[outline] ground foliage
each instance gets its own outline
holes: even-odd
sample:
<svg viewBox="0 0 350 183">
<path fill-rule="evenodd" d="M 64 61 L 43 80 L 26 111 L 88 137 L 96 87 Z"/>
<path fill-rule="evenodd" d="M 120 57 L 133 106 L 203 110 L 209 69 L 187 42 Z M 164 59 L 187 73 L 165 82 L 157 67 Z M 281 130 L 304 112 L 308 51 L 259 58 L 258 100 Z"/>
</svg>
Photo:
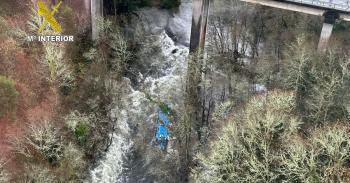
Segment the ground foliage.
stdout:
<svg viewBox="0 0 350 183">
<path fill-rule="evenodd" d="M 333 50 L 329 50 L 325 53 L 317 54 L 306 46 L 304 38 L 300 37 L 290 48 L 286 55 L 283 76 L 284 80 L 283 84 L 285 84 L 287 89 L 293 89 L 296 93 L 296 99 L 297 109 L 302 117 L 310 124 L 321 124 L 332 121 L 348 119 L 348 106 L 349 96 L 348 92 L 350 85 L 349 68 L 349 58 L 341 53 L 337 53 Z"/>
<path fill-rule="evenodd" d="M 10 116 L 15 117 L 16 113 L 17 105 L 17 98 L 19 94 L 18 93 L 15 87 L 15 82 L 12 80 L 6 77 L 2 76 L 0 76 L 0 117 L 7 114 L 8 115 L 12 115 Z"/>
<path fill-rule="evenodd" d="M 349 128 L 340 123 L 332 126 L 310 130 L 309 135 L 303 136 L 298 133 L 302 123 L 300 118 L 293 112 L 296 106 L 294 100 L 294 94 L 277 91 L 266 93 L 266 96 L 259 96 L 252 99 L 241 112 L 237 114 L 229 120 L 222 131 L 218 136 L 216 140 L 212 143 L 209 154 L 198 154 L 196 158 L 199 166 L 193 170 L 193 182 L 307 182 L 349 182 L 349 152 L 349 145 L 350 141 Z"/>
</svg>

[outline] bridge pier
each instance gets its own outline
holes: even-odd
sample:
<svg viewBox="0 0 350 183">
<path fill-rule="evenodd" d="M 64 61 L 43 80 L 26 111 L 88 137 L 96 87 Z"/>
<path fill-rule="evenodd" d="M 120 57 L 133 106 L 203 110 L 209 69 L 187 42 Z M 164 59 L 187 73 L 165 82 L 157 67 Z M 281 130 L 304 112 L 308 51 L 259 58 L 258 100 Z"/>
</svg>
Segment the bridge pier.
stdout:
<svg viewBox="0 0 350 183">
<path fill-rule="evenodd" d="M 91 13 L 91 20 L 92 36 L 92 40 L 96 40 L 97 39 L 99 34 L 97 25 L 98 23 L 98 19 L 102 18 L 103 16 L 103 0 L 91 0 L 91 9 L 90 7 Z"/>
<path fill-rule="evenodd" d="M 207 23 L 209 12 L 209 8 L 210 0 L 193 0 L 193 4 L 192 23 L 191 33 L 190 44 L 190 52 L 192 53 L 197 51 L 201 51 L 204 47 L 207 27 Z"/>
<path fill-rule="evenodd" d="M 324 52 L 327 48 L 328 43 L 331 36 L 334 24 L 323 23 L 322 31 L 321 32 L 320 39 L 318 45 L 318 51 L 320 52 Z"/>
<path fill-rule="evenodd" d="M 186 93 L 185 106 L 186 116 L 185 121 L 189 124 L 186 128 L 187 133 L 186 134 L 181 141 L 180 146 L 181 147 L 179 151 L 180 157 L 180 173 L 181 177 L 180 182 L 188 182 L 190 170 L 188 166 L 192 160 L 192 156 L 189 150 L 192 143 L 193 139 L 192 127 L 195 127 L 202 123 L 200 116 L 201 116 L 201 105 L 202 101 L 200 96 L 201 90 L 202 64 L 203 49 L 204 49 L 208 15 L 209 13 L 209 0 L 193 0 L 192 25 L 191 29 L 190 46 L 190 53 L 193 57 L 188 60 L 187 78 L 186 85 Z M 196 130 L 197 136 L 199 132 Z"/>
<path fill-rule="evenodd" d="M 325 18 L 318 46 L 318 52 L 324 52 L 327 48 L 328 43 L 336 20 L 339 19 L 347 21 L 350 21 L 350 9 L 347 10 L 343 9 L 336 8 L 336 4 L 331 0 L 327 2 L 323 0 L 324 1 L 318 0 L 311 1 L 293 0 L 239 0 L 246 2 L 256 4 L 287 10 L 304 13 L 312 15 L 320 16 L 324 16 Z M 319 3 L 324 3 L 323 6 Z M 334 7 L 333 9 L 328 8 L 330 7 Z"/>
<path fill-rule="evenodd" d="M 320 52 L 324 52 L 327 48 L 328 43 L 330 38 L 331 37 L 334 25 L 337 19 L 339 19 L 339 15 L 338 13 L 331 11 L 329 11 L 324 14 L 324 21 L 322 29 L 318 46 L 318 51 Z"/>
</svg>

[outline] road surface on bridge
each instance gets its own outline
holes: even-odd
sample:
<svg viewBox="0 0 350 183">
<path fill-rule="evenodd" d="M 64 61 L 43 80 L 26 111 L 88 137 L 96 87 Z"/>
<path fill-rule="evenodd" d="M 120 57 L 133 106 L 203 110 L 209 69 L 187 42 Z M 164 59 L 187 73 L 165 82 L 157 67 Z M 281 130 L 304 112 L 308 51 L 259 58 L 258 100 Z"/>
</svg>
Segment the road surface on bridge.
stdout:
<svg viewBox="0 0 350 183">
<path fill-rule="evenodd" d="M 285 1 L 299 4 L 304 5 L 317 7 L 322 8 L 338 10 L 345 12 L 349 12 L 350 14 L 350 0 L 279 0 L 281 1 Z"/>
</svg>

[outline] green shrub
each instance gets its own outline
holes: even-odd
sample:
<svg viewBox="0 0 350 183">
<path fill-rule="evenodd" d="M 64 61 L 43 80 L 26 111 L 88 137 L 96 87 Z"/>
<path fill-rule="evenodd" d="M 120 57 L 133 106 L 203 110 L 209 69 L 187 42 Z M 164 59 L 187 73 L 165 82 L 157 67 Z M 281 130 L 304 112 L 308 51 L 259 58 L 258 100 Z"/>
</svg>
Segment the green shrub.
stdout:
<svg viewBox="0 0 350 183">
<path fill-rule="evenodd" d="M 16 110 L 18 93 L 16 90 L 15 86 L 14 81 L 3 76 L 0 76 L 0 117 L 7 114 L 11 114 L 14 118 Z"/>
<path fill-rule="evenodd" d="M 79 123 L 76 128 L 74 134 L 75 132 L 75 137 L 76 137 L 80 144 L 85 144 L 90 131 L 90 128 L 88 124 L 86 123 Z"/>
<path fill-rule="evenodd" d="M 162 8 L 168 9 L 172 9 L 177 8 L 181 5 L 181 0 L 161 0 L 160 3 L 162 4 L 160 4 Z"/>
<path fill-rule="evenodd" d="M 76 111 L 70 114 L 65 118 L 67 127 L 74 132 L 74 135 L 78 141 L 81 145 L 85 145 L 88 138 L 90 134 L 90 117 L 88 116 L 83 115 Z"/>
<path fill-rule="evenodd" d="M 61 95 L 66 96 L 67 96 L 75 89 L 76 85 L 75 80 L 72 76 L 73 75 L 68 75 L 67 77 L 63 78 L 59 86 L 59 91 Z"/>
<path fill-rule="evenodd" d="M 305 39 L 299 38 L 296 44 L 292 45 L 286 59 L 286 65 L 284 69 L 284 76 L 287 88 L 293 89 L 296 93 L 296 99 L 297 109 L 304 118 L 304 120 L 312 124 L 323 124 L 326 122 L 348 119 L 348 112 L 346 108 L 348 106 L 349 96 L 348 92 L 350 85 L 350 72 L 348 68 L 349 63 L 347 58 L 333 52 L 329 52 L 319 55 L 313 53 L 313 50 L 309 49 L 305 46 Z"/>
<path fill-rule="evenodd" d="M 156 99 L 153 98 L 150 94 L 146 93 L 146 97 L 151 103 L 156 104 L 163 113 L 168 114 L 172 112 L 174 112 L 170 107 L 169 105 L 162 101 L 160 101 Z"/>
<path fill-rule="evenodd" d="M 106 72 L 110 71 L 117 80 L 120 80 L 122 75 L 126 72 L 126 68 L 133 57 L 133 53 L 129 49 L 128 41 L 127 40 L 118 25 L 117 25 L 110 20 L 106 19 L 100 19 L 97 26 L 101 33 L 98 41 L 100 45 L 98 46 L 106 47 L 105 51 L 109 54 L 109 57 L 105 58 L 102 56 L 107 53 L 97 52 L 95 48 L 91 49 L 89 53 L 84 54 L 87 59 L 92 59 L 96 64 L 95 66 L 101 66 L 103 61 L 106 65 L 102 69 L 108 69 L 101 72 Z M 97 63 L 96 62 L 101 62 Z M 99 72 L 94 72 L 97 73 Z"/>
<path fill-rule="evenodd" d="M 109 7 L 107 9 L 105 8 L 107 14 L 113 14 L 115 13 L 120 14 L 129 13 L 133 12 L 139 8 L 149 6 L 152 4 L 152 0 L 115 0 L 111 1 L 107 1 L 105 7 Z"/>
<path fill-rule="evenodd" d="M 169 114 L 171 112 L 171 108 L 165 103 L 163 102 L 159 102 L 158 105 L 162 112 L 166 114 Z"/>
<path fill-rule="evenodd" d="M 130 13 L 138 9 L 139 8 L 150 6 L 155 4 L 154 1 L 150 0 L 114 0 L 107 3 L 105 7 L 112 7 L 116 9 L 116 14 Z M 181 3 L 181 0 L 160 0 L 160 6 L 163 8 L 167 9 L 171 9 L 179 7 Z M 114 10 L 108 9 L 107 10 L 107 14 L 113 14 L 115 13 Z"/>
</svg>

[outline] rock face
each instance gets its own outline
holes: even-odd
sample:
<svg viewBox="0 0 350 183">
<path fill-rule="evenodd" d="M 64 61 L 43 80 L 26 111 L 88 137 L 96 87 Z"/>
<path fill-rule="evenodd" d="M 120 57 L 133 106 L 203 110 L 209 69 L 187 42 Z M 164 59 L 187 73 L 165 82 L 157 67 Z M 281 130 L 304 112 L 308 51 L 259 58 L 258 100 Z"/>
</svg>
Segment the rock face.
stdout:
<svg viewBox="0 0 350 183">
<path fill-rule="evenodd" d="M 169 11 L 165 10 L 161 10 L 154 8 L 145 8 L 137 13 L 141 20 L 144 24 L 145 31 L 149 32 L 150 33 L 156 35 L 160 34 L 166 27 L 167 26 L 169 21 L 170 15 Z"/>
<path fill-rule="evenodd" d="M 192 1 L 190 0 L 183 0 L 181 5 L 177 13 L 174 13 L 172 17 L 170 17 L 168 25 L 166 28 L 168 34 L 172 36 L 172 39 L 178 43 L 188 47 L 190 43 L 191 26 L 192 18 Z"/>
<path fill-rule="evenodd" d="M 158 34 L 165 30 L 168 35 L 173 39 L 176 44 L 180 44 L 188 47 L 190 43 L 191 24 L 192 20 L 192 0 L 183 0 L 178 10 L 168 11 L 170 10 L 161 10 L 154 8 L 150 8 L 144 9 L 138 13 L 140 18 L 147 23 L 146 27 L 150 32 L 154 34 Z"/>
</svg>

